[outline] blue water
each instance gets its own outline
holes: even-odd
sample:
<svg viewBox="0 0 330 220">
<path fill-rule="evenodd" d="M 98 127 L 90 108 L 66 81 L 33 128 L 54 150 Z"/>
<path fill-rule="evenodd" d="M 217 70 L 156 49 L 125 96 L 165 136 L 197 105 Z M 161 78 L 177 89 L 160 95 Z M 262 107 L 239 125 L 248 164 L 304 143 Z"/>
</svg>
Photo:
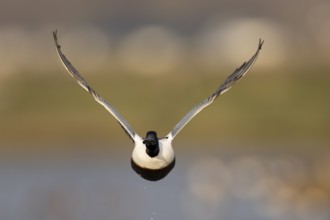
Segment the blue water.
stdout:
<svg viewBox="0 0 330 220">
<path fill-rule="evenodd" d="M 307 219 L 326 220 L 330 219 L 330 174 L 323 173 L 330 170 L 330 152 L 323 153 L 310 157 L 303 156 L 308 154 L 250 152 L 241 153 L 225 152 L 220 149 L 209 152 L 201 150 L 191 155 L 186 155 L 186 151 L 178 151 L 176 168 L 164 179 L 157 182 L 149 182 L 139 177 L 130 167 L 130 154 L 126 156 L 121 152 L 103 156 L 76 155 L 64 156 L 60 154 L 55 155 L 49 154 L 25 157 L 21 155 L 16 157 L 12 155 L 10 159 L 3 159 L 0 163 L 0 220 L 50 220 L 59 219 L 63 220 L 118 219 L 150 220 L 187 219 L 252 219 Z"/>
</svg>

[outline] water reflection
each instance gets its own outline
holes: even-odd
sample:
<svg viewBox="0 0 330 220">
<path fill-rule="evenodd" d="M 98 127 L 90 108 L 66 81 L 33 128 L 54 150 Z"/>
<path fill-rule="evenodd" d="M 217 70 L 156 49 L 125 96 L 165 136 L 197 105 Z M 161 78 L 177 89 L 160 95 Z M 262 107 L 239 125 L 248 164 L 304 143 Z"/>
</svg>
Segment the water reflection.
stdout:
<svg viewBox="0 0 330 220">
<path fill-rule="evenodd" d="M 330 152 L 326 152 L 319 156 L 312 156 L 306 157 L 281 153 L 271 154 L 252 153 L 227 155 L 222 148 L 214 152 L 202 156 L 198 153 L 186 156 L 183 152 L 178 152 L 178 163 L 175 169 L 164 180 L 155 183 L 143 180 L 132 171 L 126 158 L 112 156 L 108 158 L 101 157 L 95 158 L 86 157 L 78 159 L 41 158 L 23 162 L 19 160 L 2 161 L 0 168 L 0 219 L 22 219 L 26 220 L 53 219 L 81 220 L 88 219 L 219 219 L 293 219 L 306 219 L 325 220 L 330 218 L 330 186 L 329 182 Z"/>
</svg>

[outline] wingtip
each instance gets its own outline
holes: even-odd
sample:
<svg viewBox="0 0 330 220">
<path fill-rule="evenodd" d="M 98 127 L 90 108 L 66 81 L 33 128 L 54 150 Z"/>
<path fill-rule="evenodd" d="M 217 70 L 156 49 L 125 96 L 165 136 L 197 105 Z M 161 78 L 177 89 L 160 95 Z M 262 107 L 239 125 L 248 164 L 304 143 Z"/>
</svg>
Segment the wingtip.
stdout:
<svg viewBox="0 0 330 220">
<path fill-rule="evenodd" d="M 59 50 L 61 46 L 59 45 L 58 40 L 57 33 L 57 29 L 53 30 L 52 34 L 53 32 L 53 36 L 55 43 L 56 46 Z"/>
<path fill-rule="evenodd" d="M 263 41 L 260 37 L 259 40 L 258 50 L 261 50 L 264 42 L 264 39 Z"/>
<path fill-rule="evenodd" d="M 54 39 L 57 40 L 57 29 L 56 29 L 52 31 Z"/>
</svg>

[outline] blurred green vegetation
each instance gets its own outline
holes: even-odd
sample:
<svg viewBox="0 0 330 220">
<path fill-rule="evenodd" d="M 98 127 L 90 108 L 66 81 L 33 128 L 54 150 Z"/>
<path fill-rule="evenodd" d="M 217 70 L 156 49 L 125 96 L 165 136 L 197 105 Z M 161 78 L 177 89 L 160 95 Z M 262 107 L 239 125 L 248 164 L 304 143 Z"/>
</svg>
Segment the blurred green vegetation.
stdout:
<svg viewBox="0 0 330 220">
<path fill-rule="evenodd" d="M 301 70 L 295 69 L 284 71 L 257 72 L 258 70 L 252 69 L 247 76 L 203 111 L 186 126 L 177 137 L 182 140 L 205 140 L 234 139 L 239 141 L 256 140 L 314 140 L 327 143 L 330 139 L 330 103 L 329 99 L 330 89 L 329 84 L 330 80 L 329 69 L 320 67 Z M 113 117 L 108 113 L 64 71 L 43 74 L 21 73 L 2 82 L 0 100 L 0 143 L 26 143 L 64 141 L 126 141 L 127 138 Z M 227 75 L 221 74 L 174 73 L 169 75 L 151 76 L 140 76 L 122 72 L 114 73 L 105 72 L 104 74 L 87 75 L 86 78 L 94 89 L 120 112 L 140 135 L 144 136 L 147 130 L 157 130 L 160 136 L 165 136 L 184 115 L 193 107 L 213 92 L 223 81 Z"/>
</svg>

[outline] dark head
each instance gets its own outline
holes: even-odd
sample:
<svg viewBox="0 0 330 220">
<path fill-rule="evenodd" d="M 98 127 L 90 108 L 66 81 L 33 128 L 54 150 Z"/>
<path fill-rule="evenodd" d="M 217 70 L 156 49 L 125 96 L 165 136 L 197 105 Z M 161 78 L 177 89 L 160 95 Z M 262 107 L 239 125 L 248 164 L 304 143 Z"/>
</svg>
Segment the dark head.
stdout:
<svg viewBox="0 0 330 220">
<path fill-rule="evenodd" d="M 157 135 L 158 134 L 154 131 L 148 131 L 146 135 L 146 137 L 143 141 L 143 145 L 144 143 L 146 146 L 146 153 L 151 157 L 156 157 L 159 153 L 159 143 Z"/>
</svg>

